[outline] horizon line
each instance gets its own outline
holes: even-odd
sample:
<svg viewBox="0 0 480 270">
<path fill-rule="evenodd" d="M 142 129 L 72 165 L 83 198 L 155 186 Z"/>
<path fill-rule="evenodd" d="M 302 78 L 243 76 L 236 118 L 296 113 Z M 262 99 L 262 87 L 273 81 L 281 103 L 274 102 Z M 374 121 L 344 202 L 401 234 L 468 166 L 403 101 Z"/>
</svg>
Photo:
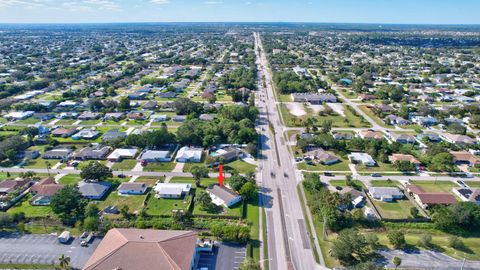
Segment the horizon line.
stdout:
<svg viewBox="0 0 480 270">
<path fill-rule="evenodd" d="M 121 21 L 117 22 L 0 22 L 0 25 L 74 25 L 111 24 L 195 24 L 193 23 L 202 24 L 271 24 L 326 24 L 349 25 L 395 25 L 412 26 L 416 25 L 423 26 L 480 26 L 480 23 L 396 23 L 388 22 L 390 23 L 374 22 L 312 22 L 290 21 L 163 21 Z"/>
</svg>

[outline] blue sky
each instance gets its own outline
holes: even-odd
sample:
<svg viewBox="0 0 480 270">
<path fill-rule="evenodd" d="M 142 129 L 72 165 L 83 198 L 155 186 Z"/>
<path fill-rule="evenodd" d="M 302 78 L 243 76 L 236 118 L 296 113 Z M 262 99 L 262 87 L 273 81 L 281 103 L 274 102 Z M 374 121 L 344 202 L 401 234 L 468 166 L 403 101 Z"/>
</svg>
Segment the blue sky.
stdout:
<svg viewBox="0 0 480 270">
<path fill-rule="evenodd" d="M 87 22 L 215 22 L 223 21 L 248 22 L 330 22 L 365 23 L 410 23 L 433 24 L 480 24 L 480 0 L 474 0 L 0 0 L 0 23 L 64 23 Z"/>
</svg>

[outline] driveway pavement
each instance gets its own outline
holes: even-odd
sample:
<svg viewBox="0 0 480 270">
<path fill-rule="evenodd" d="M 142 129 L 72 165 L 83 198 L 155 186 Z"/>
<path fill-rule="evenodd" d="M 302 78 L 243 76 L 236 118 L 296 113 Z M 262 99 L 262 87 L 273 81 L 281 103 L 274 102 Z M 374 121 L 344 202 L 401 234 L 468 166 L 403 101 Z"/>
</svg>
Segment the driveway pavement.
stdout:
<svg viewBox="0 0 480 270">
<path fill-rule="evenodd" d="M 228 243 L 216 243 L 213 253 L 202 253 L 200 256 L 199 263 L 196 269 L 207 268 L 210 270 L 222 270 L 226 269 L 230 270 L 234 270 L 238 269 L 240 265 L 244 260 L 246 256 L 246 247 L 243 245 Z"/>
<path fill-rule="evenodd" d="M 71 258 L 71 266 L 77 268 L 82 268 L 83 266 L 90 257 L 101 240 L 96 237 L 88 247 L 80 247 L 80 239 L 73 239 L 66 245 L 58 243 L 57 236 L 53 235 L 40 235 L 12 233 L 0 233 L 0 264 L 49 264 L 58 263 L 58 258 L 63 254 Z"/>
<path fill-rule="evenodd" d="M 383 250 L 378 253 L 385 257 L 385 260 L 381 262 L 386 263 L 388 268 L 396 268 L 392 263 L 393 257 L 398 257 L 402 259 L 402 262 L 400 266 L 402 268 L 408 269 L 409 268 L 414 269 L 437 270 L 443 270 L 458 269 L 469 270 L 480 269 L 480 261 L 469 261 L 457 260 L 453 258 L 437 252 L 431 251 L 413 251 L 391 250 Z M 463 262 L 464 264 L 463 269 L 462 266 Z"/>
</svg>

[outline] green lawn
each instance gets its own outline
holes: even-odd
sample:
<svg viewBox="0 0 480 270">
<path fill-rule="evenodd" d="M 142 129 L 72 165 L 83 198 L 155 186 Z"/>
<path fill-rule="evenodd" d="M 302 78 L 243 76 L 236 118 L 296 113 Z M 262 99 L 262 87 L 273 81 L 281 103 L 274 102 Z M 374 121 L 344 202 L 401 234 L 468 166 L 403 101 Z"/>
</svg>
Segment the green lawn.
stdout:
<svg viewBox="0 0 480 270">
<path fill-rule="evenodd" d="M 397 181 L 379 180 L 371 180 L 370 182 L 373 187 L 397 187 L 401 184 Z"/>
<path fill-rule="evenodd" d="M 468 260 L 480 260 L 480 237 L 459 237 L 465 245 L 470 251 L 468 252 L 459 251 L 454 249 L 449 246 L 448 241 L 449 234 L 437 231 L 425 231 L 421 230 L 408 229 L 406 232 L 406 241 L 408 245 L 414 246 L 418 248 L 418 242 L 422 234 L 429 233 L 432 237 L 432 244 L 445 254 L 461 260 L 465 258 Z M 378 236 L 380 244 L 388 247 L 392 248 L 388 240 L 387 236 L 388 232 L 378 231 L 373 232 Z"/>
<path fill-rule="evenodd" d="M 59 120 L 58 123 L 57 121 L 55 125 L 71 125 L 76 122 L 78 121 L 75 119 L 61 119 L 63 120 Z"/>
<path fill-rule="evenodd" d="M 28 164 L 24 165 L 24 168 L 41 169 L 46 169 L 47 167 L 47 163 L 46 165 L 47 161 L 50 165 L 52 167 L 60 161 L 58 160 L 48 160 L 41 158 L 36 158 L 38 159 L 34 159 L 30 160 Z"/>
<path fill-rule="evenodd" d="M 175 168 L 176 164 L 177 163 L 171 162 L 162 162 L 158 163 L 148 163 L 147 166 L 144 167 L 144 171 L 155 171 L 166 172 L 170 172 Z"/>
<path fill-rule="evenodd" d="M 476 181 L 464 181 L 466 184 L 472 188 L 480 188 L 480 182 Z"/>
<path fill-rule="evenodd" d="M 192 196 L 188 195 L 183 197 L 179 199 L 175 199 L 155 198 L 154 194 L 152 194 L 147 201 L 146 212 L 149 215 L 171 215 L 173 210 L 180 210 L 187 211 L 192 198 Z"/>
<path fill-rule="evenodd" d="M 366 114 L 374 121 L 379 125 L 386 128 L 391 127 L 391 126 L 386 125 L 384 121 L 377 117 L 376 114 L 365 105 L 362 105 L 357 107 L 359 108 Z"/>
<path fill-rule="evenodd" d="M 320 163 L 315 163 L 314 165 L 310 165 L 305 162 L 302 162 L 298 164 L 298 169 L 302 170 L 313 171 L 350 171 L 347 161 L 341 161 L 334 164 L 328 165 L 324 165 Z"/>
<path fill-rule="evenodd" d="M 80 176 L 81 175 L 68 174 L 59 179 L 59 183 L 65 185 L 72 185 L 76 184 L 82 180 Z"/>
<path fill-rule="evenodd" d="M 247 205 L 247 209 L 246 218 L 252 225 L 251 226 L 251 239 L 250 241 L 252 246 L 253 252 L 253 258 L 257 261 L 259 260 L 260 256 L 260 240 L 259 231 L 260 223 L 259 217 L 260 213 L 259 211 L 260 209 L 258 205 L 258 200 L 259 200 L 258 196 L 255 196 L 255 198 L 250 200 Z"/>
<path fill-rule="evenodd" d="M 345 180 L 332 180 L 329 182 L 331 186 L 335 186 L 346 187 L 347 185 Z M 352 181 L 356 188 L 357 187 L 364 189 L 365 187 L 361 181 L 359 180 L 354 180 Z"/>
<path fill-rule="evenodd" d="M 101 122 L 101 119 L 98 119 L 94 120 L 82 120 L 80 124 L 83 125 L 89 125 L 93 126 Z"/>
<path fill-rule="evenodd" d="M 357 171 L 362 172 L 394 172 L 398 171 L 392 164 L 388 163 L 377 162 L 376 166 L 370 167 L 362 165 L 356 165 L 356 167 Z"/>
<path fill-rule="evenodd" d="M 125 159 L 120 162 L 115 162 L 112 167 L 112 170 L 117 171 L 125 171 L 133 169 L 137 163 L 137 160 L 133 159 Z"/>
<path fill-rule="evenodd" d="M 25 216 L 30 218 L 35 217 L 45 217 L 49 216 L 54 217 L 55 215 L 52 210 L 50 206 L 34 206 L 30 205 L 29 201 L 32 197 L 32 195 L 28 194 L 19 202 L 14 206 L 7 211 L 10 214 L 18 213 L 22 212 L 26 215 Z"/>
<path fill-rule="evenodd" d="M 450 193 L 453 187 L 457 187 L 459 186 L 454 183 L 449 181 L 436 181 L 438 182 L 432 181 L 411 181 L 411 183 L 416 185 L 422 188 L 427 192 L 445 192 Z"/>
<path fill-rule="evenodd" d="M 402 219 L 411 218 L 410 209 L 415 206 L 411 204 L 409 200 L 398 200 L 394 202 L 381 202 L 376 200 L 372 200 L 383 218 L 392 219 Z"/>
<path fill-rule="evenodd" d="M 100 201 L 96 201 L 92 202 L 98 205 L 101 210 L 109 206 L 114 206 L 120 210 L 126 204 L 129 208 L 129 212 L 134 213 L 138 212 L 142 209 L 143 205 L 143 201 L 145 200 L 146 195 L 119 195 L 115 189 L 114 191 L 110 192 L 106 198 Z"/>
<path fill-rule="evenodd" d="M 226 164 L 225 167 L 230 167 L 234 169 L 238 172 L 242 174 L 248 173 L 251 172 L 255 172 L 257 166 L 251 164 L 240 160 L 236 160 L 236 161 Z"/>
<path fill-rule="evenodd" d="M 41 120 L 33 117 L 32 117 L 25 119 L 16 121 L 15 123 L 22 124 L 35 124 L 39 122 L 41 122 Z"/>
<path fill-rule="evenodd" d="M 366 120 L 362 120 L 361 116 L 355 116 L 345 105 L 344 110 L 345 117 L 337 114 L 327 115 L 321 116 L 312 110 L 305 106 L 304 107 L 307 114 L 301 117 L 297 117 L 291 114 L 285 104 L 280 104 L 279 106 L 280 112 L 284 121 L 287 126 L 294 127 L 305 127 L 305 119 L 312 117 L 316 120 L 316 125 L 320 125 L 324 121 L 328 120 L 332 121 L 333 128 L 351 128 L 370 127 L 370 124 Z"/>
</svg>

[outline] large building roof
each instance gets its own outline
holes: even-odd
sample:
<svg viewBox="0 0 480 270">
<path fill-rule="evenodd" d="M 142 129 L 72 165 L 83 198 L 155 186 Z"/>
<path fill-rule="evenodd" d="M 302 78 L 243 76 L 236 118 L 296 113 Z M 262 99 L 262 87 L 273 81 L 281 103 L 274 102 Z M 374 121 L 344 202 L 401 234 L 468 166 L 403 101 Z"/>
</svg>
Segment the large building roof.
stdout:
<svg viewBox="0 0 480 270">
<path fill-rule="evenodd" d="M 190 270 L 195 249 L 197 234 L 191 231 L 144 230 L 140 229 L 112 229 L 107 234 L 85 265 L 83 270 L 104 270 L 121 269 L 178 270 Z"/>
</svg>

